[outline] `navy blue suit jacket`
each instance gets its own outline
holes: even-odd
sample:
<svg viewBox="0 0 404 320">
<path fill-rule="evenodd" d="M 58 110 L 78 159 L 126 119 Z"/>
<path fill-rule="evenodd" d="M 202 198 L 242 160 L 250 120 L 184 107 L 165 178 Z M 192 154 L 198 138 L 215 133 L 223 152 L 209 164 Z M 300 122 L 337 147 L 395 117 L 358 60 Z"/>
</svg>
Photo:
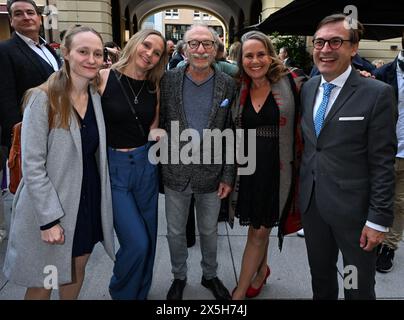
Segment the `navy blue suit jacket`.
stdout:
<svg viewBox="0 0 404 320">
<path fill-rule="evenodd" d="M 54 70 L 38 55 L 14 32 L 12 36 L 9 40 L 0 42 L 0 70 L 2 77 L 0 84 L 0 125 L 2 128 L 1 141 L 1 145 L 11 146 L 11 132 L 13 125 L 22 120 L 21 103 L 25 91 L 41 84 L 47 80 Z M 61 63 L 55 52 L 51 47 L 47 45 L 47 49 L 52 53 L 60 67 Z"/>
</svg>

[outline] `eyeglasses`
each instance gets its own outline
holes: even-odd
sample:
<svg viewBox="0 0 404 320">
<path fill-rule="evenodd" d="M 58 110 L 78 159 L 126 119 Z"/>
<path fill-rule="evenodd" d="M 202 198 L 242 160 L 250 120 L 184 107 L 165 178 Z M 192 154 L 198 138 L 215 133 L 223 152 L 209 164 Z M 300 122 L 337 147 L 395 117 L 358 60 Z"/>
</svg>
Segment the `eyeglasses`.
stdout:
<svg viewBox="0 0 404 320">
<path fill-rule="evenodd" d="M 315 49 L 320 50 L 324 47 L 327 42 L 328 42 L 329 46 L 332 50 L 336 50 L 340 48 L 342 45 L 344 41 L 352 42 L 350 41 L 352 40 L 345 40 L 338 37 L 335 37 L 328 40 L 327 40 L 320 38 L 314 39 L 312 42 Z"/>
<path fill-rule="evenodd" d="M 205 48 L 203 49 L 209 49 L 213 48 L 215 41 L 211 40 L 205 40 L 201 41 L 195 40 L 191 40 L 187 42 L 188 46 L 192 49 L 198 49 L 201 43 L 203 47 Z"/>
</svg>

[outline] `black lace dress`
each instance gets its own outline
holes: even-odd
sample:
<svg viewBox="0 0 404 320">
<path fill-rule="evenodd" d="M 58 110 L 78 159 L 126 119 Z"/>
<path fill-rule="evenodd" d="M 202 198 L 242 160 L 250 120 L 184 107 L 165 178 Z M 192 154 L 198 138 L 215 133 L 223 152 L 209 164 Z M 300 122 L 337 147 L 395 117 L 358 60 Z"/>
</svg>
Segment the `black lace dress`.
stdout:
<svg viewBox="0 0 404 320">
<path fill-rule="evenodd" d="M 250 225 L 256 228 L 264 227 L 269 228 L 278 225 L 279 215 L 279 186 L 280 182 L 279 137 L 279 108 L 271 92 L 267 98 L 263 106 L 258 113 L 254 110 L 250 96 L 248 96 L 242 113 L 242 123 L 244 129 L 257 129 L 256 146 L 256 171 L 251 175 L 244 175 L 240 176 L 239 192 L 235 214 L 239 219 L 240 225 Z M 248 150 L 247 143 L 249 139 L 245 139 L 245 145 L 244 150 Z"/>
</svg>

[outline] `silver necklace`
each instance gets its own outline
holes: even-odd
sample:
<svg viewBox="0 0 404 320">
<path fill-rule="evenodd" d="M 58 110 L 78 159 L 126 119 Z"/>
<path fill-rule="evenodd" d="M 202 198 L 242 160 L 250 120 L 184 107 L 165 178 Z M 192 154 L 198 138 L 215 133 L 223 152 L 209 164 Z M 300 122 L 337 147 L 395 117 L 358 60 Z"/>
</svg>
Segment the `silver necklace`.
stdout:
<svg viewBox="0 0 404 320">
<path fill-rule="evenodd" d="M 130 83 L 130 81 L 129 81 L 127 76 L 125 75 L 126 80 L 131 91 L 134 97 L 134 103 L 137 104 L 139 103 L 138 98 L 138 97 L 140 94 L 144 86 L 145 82 L 145 80 L 143 80 L 143 83 L 140 89 L 136 95 Z"/>
</svg>

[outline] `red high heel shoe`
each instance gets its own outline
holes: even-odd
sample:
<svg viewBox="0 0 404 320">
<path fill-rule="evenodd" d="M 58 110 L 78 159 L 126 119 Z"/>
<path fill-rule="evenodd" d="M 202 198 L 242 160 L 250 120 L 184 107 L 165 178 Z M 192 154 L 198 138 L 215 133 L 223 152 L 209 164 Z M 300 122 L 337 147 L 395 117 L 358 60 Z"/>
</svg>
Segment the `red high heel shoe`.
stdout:
<svg viewBox="0 0 404 320">
<path fill-rule="evenodd" d="M 253 298 L 259 295 L 261 291 L 264 284 L 266 284 L 266 281 L 270 274 L 270 270 L 269 266 L 267 266 L 266 275 L 264 279 L 259 288 L 255 288 L 250 285 L 247 290 L 246 293 L 246 297 L 249 298 Z"/>
</svg>

